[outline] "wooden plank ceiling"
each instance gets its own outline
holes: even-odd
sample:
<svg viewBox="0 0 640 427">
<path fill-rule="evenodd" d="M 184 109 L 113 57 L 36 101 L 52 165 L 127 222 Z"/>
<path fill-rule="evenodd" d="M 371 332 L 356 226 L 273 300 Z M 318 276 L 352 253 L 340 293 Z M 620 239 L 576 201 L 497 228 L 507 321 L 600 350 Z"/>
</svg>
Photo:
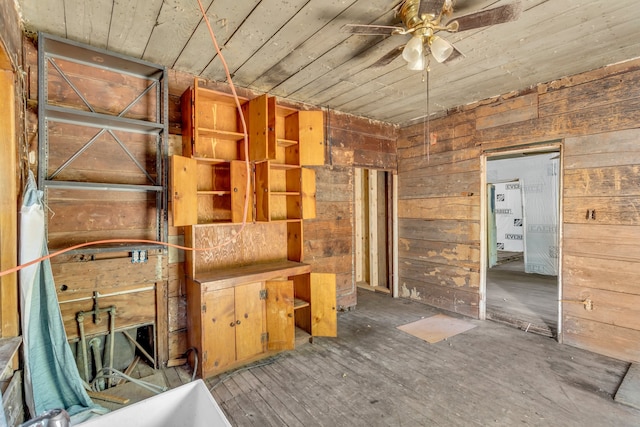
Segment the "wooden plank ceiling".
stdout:
<svg viewBox="0 0 640 427">
<path fill-rule="evenodd" d="M 406 42 L 410 36 L 375 36 L 351 35 L 339 31 L 346 23 L 394 25 L 398 22 L 392 9 L 399 0 L 202 0 L 236 85 L 294 100 L 392 123 L 405 124 L 424 116 L 427 111 L 433 114 L 458 106 L 636 57 L 640 54 L 640 8 L 635 0 L 522 0 L 524 11 L 519 21 L 442 36 L 465 54 L 465 59 L 446 65 L 432 62 L 429 83 L 430 91 L 428 111 L 424 72 L 409 71 L 401 57 L 382 67 L 370 67 L 384 54 Z M 221 63 L 215 52 L 196 0 L 17 0 L 27 31 L 43 31 L 136 57 L 218 81 L 226 80 Z M 515 0 L 457 0 L 455 16 L 510 3 Z"/>
</svg>

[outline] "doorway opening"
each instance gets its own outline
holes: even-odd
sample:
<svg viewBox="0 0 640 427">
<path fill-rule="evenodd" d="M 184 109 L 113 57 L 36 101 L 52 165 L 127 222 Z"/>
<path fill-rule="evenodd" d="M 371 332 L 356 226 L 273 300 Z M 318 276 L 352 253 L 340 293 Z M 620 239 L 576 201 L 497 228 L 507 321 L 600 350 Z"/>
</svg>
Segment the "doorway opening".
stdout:
<svg viewBox="0 0 640 427">
<path fill-rule="evenodd" d="M 527 331 L 557 338 L 561 321 L 560 304 L 561 287 L 559 277 L 560 172 L 560 146 L 551 148 L 486 155 L 485 160 L 485 195 L 483 202 L 485 217 L 485 254 L 483 266 L 485 318 L 505 323 Z"/>
<path fill-rule="evenodd" d="M 354 188 L 355 196 L 354 205 L 355 247 L 355 280 L 358 287 L 374 291 L 391 294 L 392 284 L 393 259 L 392 230 L 392 174 L 386 171 L 372 170 L 357 168 L 354 171 Z"/>
</svg>

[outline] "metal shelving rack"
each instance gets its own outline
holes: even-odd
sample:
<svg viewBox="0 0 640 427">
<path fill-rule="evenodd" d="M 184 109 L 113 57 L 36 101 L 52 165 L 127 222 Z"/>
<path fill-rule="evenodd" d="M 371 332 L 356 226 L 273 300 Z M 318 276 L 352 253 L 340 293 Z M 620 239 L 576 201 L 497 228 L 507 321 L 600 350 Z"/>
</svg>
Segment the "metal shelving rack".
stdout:
<svg viewBox="0 0 640 427">
<path fill-rule="evenodd" d="M 151 192 L 156 194 L 155 240 L 166 243 L 168 239 L 167 206 L 167 169 L 168 135 L 168 86 L 167 71 L 165 67 L 105 50 L 88 46 L 45 33 L 38 33 L 38 102 L 39 148 L 38 183 L 40 190 L 44 191 L 46 197 L 48 188 L 60 188 L 81 190 Z M 146 176 L 148 183 L 144 185 L 121 183 L 67 181 L 57 178 L 58 174 L 79 157 L 104 133 L 110 134 L 124 150 L 129 158 Z M 118 114 L 113 115 L 97 112 L 73 81 L 57 64 L 58 59 L 80 65 L 122 74 L 148 81 L 148 86 L 127 106 Z M 48 137 L 49 122 L 56 122 L 87 127 L 96 128 L 99 132 L 52 172 L 48 172 L 48 153 L 55 148 Z M 113 131 L 118 131 L 147 134 L 155 137 L 155 177 L 142 165 L 118 138 Z M 49 67 L 54 67 L 56 71 L 82 101 L 82 109 L 56 104 L 49 98 L 48 89 Z M 151 91 L 155 91 L 155 116 L 153 120 L 143 120 L 125 117 L 126 113 Z M 87 252 L 130 249 L 165 249 L 162 245 L 135 244 L 106 248 L 82 249 Z"/>
</svg>

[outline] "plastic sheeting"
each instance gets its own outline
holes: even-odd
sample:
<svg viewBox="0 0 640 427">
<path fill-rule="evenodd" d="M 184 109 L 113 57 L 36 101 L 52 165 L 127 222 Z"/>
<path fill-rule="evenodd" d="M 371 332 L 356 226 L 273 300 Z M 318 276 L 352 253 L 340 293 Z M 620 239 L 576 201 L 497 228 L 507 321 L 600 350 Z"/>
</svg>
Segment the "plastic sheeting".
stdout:
<svg viewBox="0 0 640 427">
<path fill-rule="evenodd" d="M 491 183 L 519 181 L 522 187 L 523 201 L 523 231 L 525 272 L 552 275 L 558 275 L 558 229 L 559 207 L 559 153 L 547 153 L 507 159 L 491 160 L 487 162 L 487 182 Z"/>
<path fill-rule="evenodd" d="M 73 355 L 68 344 L 59 307 L 50 262 L 48 260 L 20 270 L 20 296 L 23 338 L 24 363 L 24 380 L 25 400 L 32 416 L 36 416 L 48 410 L 62 408 L 67 410 L 74 420 L 80 421 L 89 417 L 92 412 L 105 413 L 105 409 L 93 404 L 85 390 L 77 369 Z M 38 190 L 33 176 L 30 172 L 25 190 L 21 214 L 20 263 L 24 264 L 48 253 L 45 237 L 45 223 L 42 192 Z"/>
<path fill-rule="evenodd" d="M 517 181 L 506 183 L 495 183 L 495 209 L 497 236 L 497 249 L 501 251 L 518 252 L 524 252 L 524 243 L 523 216 L 521 190 L 520 183 Z"/>
</svg>

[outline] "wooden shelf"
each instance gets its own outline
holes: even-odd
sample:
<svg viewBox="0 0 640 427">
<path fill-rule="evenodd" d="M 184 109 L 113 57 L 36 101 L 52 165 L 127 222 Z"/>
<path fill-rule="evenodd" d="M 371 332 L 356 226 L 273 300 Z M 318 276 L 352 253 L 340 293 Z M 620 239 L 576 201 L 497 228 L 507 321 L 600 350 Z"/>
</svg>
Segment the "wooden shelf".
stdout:
<svg viewBox="0 0 640 427">
<path fill-rule="evenodd" d="M 218 164 L 222 164 L 229 163 L 230 161 L 226 159 L 207 158 L 205 157 L 194 157 L 192 158 L 198 162 L 198 163 L 214 165 Z"/>
<path fill-rule="evenodd" d="M 271 194 L 273 196 L 299 196 L 300 194 L 300 192 L 286 192 L 272 191 Z"/>
<path fill-rule="evenodd" d="M 288 147 L 299 144 L 298 143 L 298 141 L 294 140 L 281 139 L 277 139 L 277 145 L 281 147 Z"/>
<path fill-rule="evenodd" d="M 197 191 L 197 195 L 200 196 L 210 196 L 208 195 L 219 196 L 230 195 L 231 193 L 231 191 L 224 191 L 220 190 L 222 191 Z"/>
<path fill-rule="evenodd" d="M 297 298 L 295 298 L 294 301 L 294 310 L 300 309 L 305 307 L 309 307 L 310 305 L 311 304 L 307 301 Z"/>
<path fill-rule="evenodd" d="M 217 139 L 227 140 L 234 141 L 239 141 L 244 139 L 244 135 L 243 133 L 228 131 L 205 128 L 199 127 L 197 130 L 198 136 L 203 137 L 207 137 Z"/>
<path fill-rule="evenodd" d="M 299 169 L 301 165 L 293 164 L 289 164 L 277 163 L 271 162 L 271 168 L 274 170 L 288 170 Z"/>
</svg>

